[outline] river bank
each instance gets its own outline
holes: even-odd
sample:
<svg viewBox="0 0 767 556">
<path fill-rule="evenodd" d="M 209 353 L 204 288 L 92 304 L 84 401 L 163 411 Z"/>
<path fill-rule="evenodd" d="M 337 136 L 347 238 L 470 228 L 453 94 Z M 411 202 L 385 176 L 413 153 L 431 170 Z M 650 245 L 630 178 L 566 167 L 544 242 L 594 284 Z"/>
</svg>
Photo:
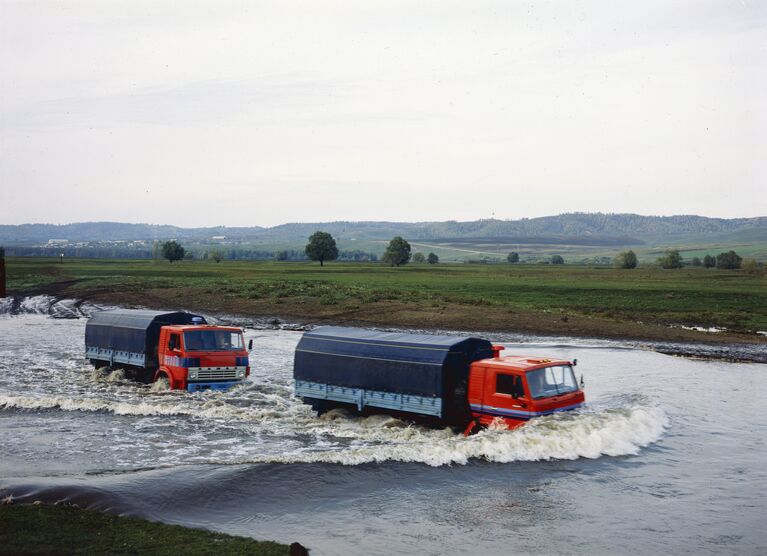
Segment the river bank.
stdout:
<svg viewBox="0 0 767 556">
<path fill-rule="evenodd" d="M 176 525 L 168 525 L 134 517 L 116 516 L 71 505 L 19 504 L 4 503 L 0 508 L 0 554 L 14 555 L 51 554 L 136 554 L 173 555 L 181 553 L 188 555 L 220 554 L 266 556 L 281 556 L 289 554 L 289 546 L 269 541 L 262 541 Z"/>
<path fill-rule="evenodd" d="M 433 333 L 483 335 L 497 342 L 536 344 L 568 343 L 575 339 L 587 344 L 598 344 L 635 349 L 645 349 L 676 356 L 742 362 L 767 363 L 767 349 L 764 342 L 742 342 L 738 336 L 728 334 L 716 334 L 718 341 L 711 341 L 711 333 L 682 329 L 677 332 L 681 339 L 649 339 L 626 337 L 601 337 L 575 334 L 571 332 L 556 335 L 533 331 L 477 329 L 445 326 L 429 328 L 419 325 L 421 321 L 414 322 L 412 326 L 402 326 L 396 321 L 384 319 L 366 320 L 357 320 L 342 316 L 319 318 L 300 318 L 307 315 L 292 316 L 269 314 L 251 314 L 239 312 L 242 307 L 232 304 L 229 311 L 222 311 L 221 307 L 226 305 L 179 301 L 178 305 L 170 305 L 148 295 L 127 297 L 123 295 L 102 293 L 82 299 L 63 298 L 48 294 L 8 297 L 0 301 L 0 314 L 19 314 L 30 313 L 45 314 L 58 318 L 77 318 L 89 316 L 92 311 L 102 307 L 118 306 L 164 310 L 176 310 L 181 309 L 200 312 L 221 322 L 256 329 L 307 330 L 320 325 L 345 325 Z M 458 318 L 455 324 L 466 324 Z M 721 339 L 730 339 L 729 344 Z"/>
</svg>

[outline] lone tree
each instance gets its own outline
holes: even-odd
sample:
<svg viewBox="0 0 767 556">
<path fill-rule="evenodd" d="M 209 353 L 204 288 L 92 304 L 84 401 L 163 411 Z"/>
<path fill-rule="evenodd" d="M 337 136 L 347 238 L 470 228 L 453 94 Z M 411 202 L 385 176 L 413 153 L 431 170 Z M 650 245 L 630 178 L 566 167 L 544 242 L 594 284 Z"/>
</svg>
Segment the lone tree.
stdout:
<svg viewBox="0 0 767 556">
<path fill-rule="evenodd" d="M 519 262 L 519 254 L 516 252 L 512 252 L 508 254 L 507 258 L 507 262 L 512 264 L 515 263 Z"/>
<path fill-rule="evenodd" d="M 174 240 L 172 240 L 162 244 L 162 252 L 163 258 L 168 259 L 170 263 L 174 262 L 174 261 L 183 259 L 185 255 L 185 250 L 179 243 Z"/>
<path fill-rule="evenodd" d="M 329 233 L 321 231 L 317 231 L 309 237 L 309 242 L 305 248 L 305 252 L 309 259 L 320 262 L 321 266 L 324 266 L 324 261 L 329 261 L 336 260 L 339 254 L 335 239 Z"/>
<path fill-rule="evenodd" d="M 615 264 L 618 268 L 627 269 L 632 269 L 637 267 L 638 263 L 637 257 L 633 250 L 629 250 L 620 253 L 615 260 Z"/>
<path fill-rule="evenodd" d="M 691 262 L 692 266 L 699 267 L 703 264 L 700 258 L 698 257 L 693 257 L 691 260 Z"/>
<path fill-rule="evenodd" d="M 734 251 L 730 251 L 721 253 L 716 257 L 716 267 L 723 269 L 735 269 L 740 268 L 742 262 L 742 258 Z"/>
<path fill-rule="evenodd" d="M 703 264 L 705 268 L 712 268 L 716 266 L 716 260 L 713 256 L 706 254 L 703 259 Z"/>
<path fill-rule="evenodd" d="M 216 263 L 220 263 L 223 258 L 223 254 L 222 251 L 215 249 L 217 250 L 212 250 L 209 255 L 209 257 L 215 261 Z"/>
<path fill-rule="evenodd" d="M 427 257 L 427 260 L 428 264 L 435 264 L 439 263 L 439 256 L 432 252 L 431 251 Z"/>
<path fill-rule="evenodd" d="M 422 264 L 426 262 L 426 258 L 422 253 L 418 252 L 413 255 L 412 259 L 413 263 L 420 264 Z"/>
<path fill-rule="evenodd" d="M 411 255 L 411 247 L 409 243 L 400 236 L 395 236 L 390 242 L 383 256 L 383 261 L 393 266 L 400 267 L 398 266 L 406 264 L 409 262 Z"/>
<path fill-rule="evenodd" d="M 683 265 L 682 261 L 682 257 L 678 250 L 667 250 L 665 255 L 658 258 L 658 262 L 662 268 L 667 269 L 675 269 L 682 268 Z"/>
<path fill-rule="evenodd" d="M 564 264 L 565 261 L 561 255 L 553 255 L 551 258 L 551 264 L 559 265 L 560 264 Z"/>
</svg>

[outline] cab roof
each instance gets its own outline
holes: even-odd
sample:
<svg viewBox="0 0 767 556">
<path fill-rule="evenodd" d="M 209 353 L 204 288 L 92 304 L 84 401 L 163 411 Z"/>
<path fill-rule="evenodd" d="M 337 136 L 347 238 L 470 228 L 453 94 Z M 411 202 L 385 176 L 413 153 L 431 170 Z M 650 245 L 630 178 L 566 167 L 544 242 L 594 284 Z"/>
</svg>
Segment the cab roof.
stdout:
<svg viewBox="0 0 767 556">
<path fill-rule="evenodd" d="M 188 325 L 173 325 L 164 327 L 171 330 L 179 332 L 194 330 L 205 330 L 214 329 L 225 330 L 242 331 L 242 328 L 234 326 L 217 325 L 205 324 L 192 324 Z"/>
<path fill-rule="evenodd" d="M 483 360 L 488 366 L 501 367 L 508 367 L 525 372 L 545 367 L 557 365 L 570 365 L 571 361 L 560 359 L 548 358 L 537 356 L 501 356 L 503 357 Z"/>
</svg>

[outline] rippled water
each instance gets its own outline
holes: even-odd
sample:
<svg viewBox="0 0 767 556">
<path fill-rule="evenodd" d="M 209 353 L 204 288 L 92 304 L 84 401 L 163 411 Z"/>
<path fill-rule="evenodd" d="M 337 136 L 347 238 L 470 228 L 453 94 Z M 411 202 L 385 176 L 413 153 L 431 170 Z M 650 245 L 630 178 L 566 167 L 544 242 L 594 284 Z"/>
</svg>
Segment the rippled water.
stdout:
<svg viewBox="0 0 767 556">
<path fill-rule="evenodd" d="M 93 370 L 82 357 L 85 319 L 69 318 L 91 309 L 69 302 L 34 297 L 15 316 L 0 315 L 0 491 L 28 500 L 73 500 L 86 506 L 282 541 L 299 540 L 319 553 L 461 553 L 466 551 L 539 553 L 673 550 L 677 552 L 760 552 L 767 544 L 761 525 L 767 506 L 764 502 L 767 420 L 760 408 L 767 397 L 767 366 L 681 359 L 614 345 L 508 345 L 508 352 L 578 358 L 587 383 L 587 407 L 581 411 L 541 418 L 516 431 L 489 430 L 467 439 L 448 430 L 419 427 L 385 416 L 358 418 L 336 409 L 320 418 L 292 396 L 292 354 L 301 332 L 246 329 L 246 339 L 255 339 L 250 381 L 227 392 L 187 393 L 161 390 L 124 380 L 120 373 Z"/>
</svg>

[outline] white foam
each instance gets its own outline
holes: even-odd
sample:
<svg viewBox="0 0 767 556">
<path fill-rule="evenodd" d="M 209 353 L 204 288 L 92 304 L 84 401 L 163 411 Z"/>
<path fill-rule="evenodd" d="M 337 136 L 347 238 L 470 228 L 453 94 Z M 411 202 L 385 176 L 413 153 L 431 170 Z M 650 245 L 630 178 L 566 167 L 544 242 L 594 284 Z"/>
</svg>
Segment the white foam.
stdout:
<svg viewBox="0 0 767 556">
<path fill-rule="evenodd" d="M 117 382 L 121 382 L 125 380 L 125 372 L 121 369 L 115 369 L 113 370 L 107 367 L 102 367 L 97 369 L 93 369 L 91 372 L 91 380 L 98 382 L 104 382 L 108 383 Z"/>
<path fill-rule="evenodd" d="M 517 461 L 572 460 L 580 458 L 597 458 L 604 455 L 615 456 L 636 454 L 644 447 L 658 440 L 668 426 L 668 420 L 662 409 L 650 407 L 635 407 L 624 409 L 614 409 L 601 412 L 560 415 L 535 420 L 516 430 L 489 429 L 470 437 L 457 435 L 448 430 L 436 431 L 414 427 L 389 430 L 388 443 L 333 451 L 301 453 L 275 457 L 250 459 L 249 462 L 323 462 L 350 465 L 388 461 L 419 462 L 434 466 L 465 464 L 472 459 L 482 459 L 493 462 L 505 463 Z"/>
<path fill-rule="evenodd" d="M 100 398 L 69 398 L 62 396 L 33 397 L 0 395 L 0 409 L 59 409 L 67 411 L 110 412 L 116 415 L 152 416 L 187 416 L 205 421 L 220 421 L 247 429 L 251 434 L 268 433 L 288 439 L 308 435 L 315 440 L 297 446 L 288 441 L 275 453 L 265 453 L 263 446 L 245 439 L 233 450 L 216 450 L 215 463 L 308 463 L 321 462 L 348 465 L 391 461 L 418 462 L 433 466 L 464 464 L 473 459 L 504 463 L 518 461 L 564 460 L 636 454 L 644 447 L 660 439 L 669 423 L 663 409 L 635 402 L 626 407 L 564 413 L 537 419 L 518 429 L 510 431 L 496 426 L 467 438 L 448 429 L 435 429 L 411 425 L 387 416 L 353 417 L 342 410 L 334 410 L 318 418 L 304 405 L 285 398 L 277 399 L 271 394 L 262 397 L 270 402 L 263 406 L 253 400 L 245 407 L 236 406 L 227 399 L 216 395 L 194 399 L 168 392 L 163 394 L 147 394 L 145 400 L 130 402 L 112 401 Z"/>
</svg>

